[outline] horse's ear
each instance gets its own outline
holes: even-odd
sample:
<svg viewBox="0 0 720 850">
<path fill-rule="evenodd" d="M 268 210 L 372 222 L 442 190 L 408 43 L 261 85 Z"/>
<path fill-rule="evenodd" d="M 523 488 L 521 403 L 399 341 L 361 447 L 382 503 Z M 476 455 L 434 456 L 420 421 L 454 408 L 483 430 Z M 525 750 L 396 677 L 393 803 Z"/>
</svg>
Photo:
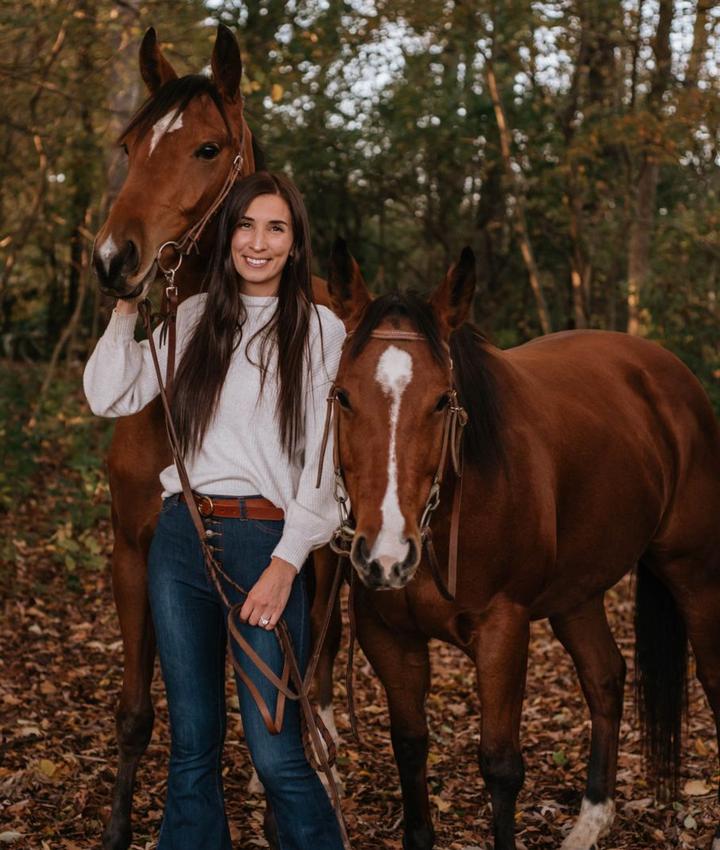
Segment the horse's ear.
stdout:
<svg viewBox="0 0 720 850">
<path fill-rule="evenodd" d="M 469 316 L 476 283 L 475 255 L 467 245 L 462 251 L 459 261 L 448 270 L 445 278 L 430 298 L 430 304 L 436 313 L 441 324 L 452 330 L 463 324 Z"/>
<path fill-rule="evenodd" d="M 336 314 L 345 324 L 348 331 L 354 327 L 365 307 L 372 299 L 361 273 L 357 263 L 350 253 L 344 239 L 338 237 L 334 242 L 330 258 L 328 277 L 328 288 L 333 309 Z"/>
<path fill-rule="evenodd" d="M 141 44 L 139 55 L 140 72 L 151 94 L 155 94 L 163 84 L 177 78 L 177 74 L 169 63 L 164 57 L 158 44 L 155 28 L 150 27 L 146 32 Z"/>
<path fill-rule="evenodd" d="M 230 29 L 223 24 L 219 24 L 211 61 L 212 77 L 224 99 L 233 103 L 239 95 L 242 72 L 242 62 L 238 42 Z"/>
</svg>

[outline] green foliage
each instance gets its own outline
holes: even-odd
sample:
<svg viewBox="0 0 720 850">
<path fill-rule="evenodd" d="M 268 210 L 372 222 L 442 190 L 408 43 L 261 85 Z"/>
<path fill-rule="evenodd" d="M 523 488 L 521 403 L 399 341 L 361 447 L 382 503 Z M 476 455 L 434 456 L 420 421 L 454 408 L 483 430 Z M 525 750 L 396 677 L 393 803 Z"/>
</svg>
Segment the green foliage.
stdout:
<svg viewBox="0 0 720 850">
<path fill-rule="evenodd" d="M 717 55 L 720 43 L 706 4 L 678 5 L 672 25 L 673 71 L 660 89 L 653 54 L 657 40 L 657 4 L 555 2 L 473 3 L 396 0 L 344 3 L 219 0 L 209 7 L 200 0 L 114 3 L 109 0 L 76 0 L 39 6 L 12 0 L 4 5 L 0 25 L 7 50 L 0 67 L 4 90 L 0 113 L 0 320 L 5 356 L 47 358 L 74 307 L 92 236 L 107 211 L 103 193 L 115 179 L 117 131 L 145 95 L 135 56 L 145 27 L 154 24 L 166 55 L 180 73 L 199 70 L 208 62 L 218 20 L 235 28 L 243 51 L 246 113 L 273 169 L 290 172 L 303 190 L 311 217 L 317 269 L 322 274 L 335 235 L 344 235 L 374 289 L 432 289 L 466 243 L 478 256 L 479 286 L 475 317 L 490 336 L 504 344 L 517 344 L 538 335 L 540 327 L 513 213 L 521 203 L 554 329 L 576 325 L 571 285 L 573 271 L 584 274 L 583 305 L 588 326 L 624 330 L 628 322 L 628 265 L 640 178 L 649 160 L 659 162 L 659 180 L 647 229 L 649 261 L 640 296 L 645 332 L 681 354 L 718 399 L 717 268 L 720 209 L 720 97 Z M 513 181 L 509 177 L 485 74 L 491 56 L 510 133 Z M 82 360 L 104 321 L 97 296 L 87 308 L 70 354 Z"/>
<path fill-rule="evenodd" d="M 112 431 L 111 423 L 100 421 L 90 413 L 82 393 L 79 371 L 55 381 L 41 410 L 29 419 L 42 379 L 42 369 L 36 366 L 21 365 L 3 361 L 0 370 L 0 438 L 3 446 L 3 457 L 0 469 L 0 512 L 13 512 L 21 503 L 32 507 L 33 525 L 16 528 L 17 537 L 30 545 L 42 540 L 49 540 L 46 550 L 54 562 L 71 572 L 81 568 L 103 568 L 107 562 L 96 536 L 97 521 L 108 516 L 109 493 L 103 464 Z M 11 552 L 1 553 L 8 559 Z"/>
</svg>

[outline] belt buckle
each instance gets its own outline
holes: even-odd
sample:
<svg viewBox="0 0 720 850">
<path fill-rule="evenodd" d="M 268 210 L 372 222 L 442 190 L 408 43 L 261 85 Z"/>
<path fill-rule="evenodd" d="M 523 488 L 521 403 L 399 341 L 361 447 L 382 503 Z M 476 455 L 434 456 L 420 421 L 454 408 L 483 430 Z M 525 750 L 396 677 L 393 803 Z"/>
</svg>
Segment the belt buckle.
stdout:
<svg viewBox="0 0 720 850">
<path fill-rule="evenodd" d="M 199 513 L 204 517 L 208 517 L 213 515 L 215 508 L 213 501 L 208 495 L 203 495 L 198 498 L 196 502 Z"/>
</svg>

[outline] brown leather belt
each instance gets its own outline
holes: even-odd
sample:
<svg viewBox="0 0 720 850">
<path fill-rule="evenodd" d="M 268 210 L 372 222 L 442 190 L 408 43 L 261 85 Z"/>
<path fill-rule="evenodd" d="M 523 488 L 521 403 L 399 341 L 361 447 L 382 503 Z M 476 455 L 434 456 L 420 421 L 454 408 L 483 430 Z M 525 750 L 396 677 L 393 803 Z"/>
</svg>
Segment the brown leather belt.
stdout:
<svg viewBox="0 0 720 850">
<path fill-rule="evenodd" d="M 200 514 L 205 517 L 213 516 L 227 518 L 253 519 L 262 520 L 284 520 L 284 511 L 273 504 L 270 500 L 260 497 L 237 497 L 220 499 L 201 494 L 193 493 L 194 499 Z M 185 501 L 185 496 L 181 493 L 179 497 L 179 501 Z"/>
</svg>

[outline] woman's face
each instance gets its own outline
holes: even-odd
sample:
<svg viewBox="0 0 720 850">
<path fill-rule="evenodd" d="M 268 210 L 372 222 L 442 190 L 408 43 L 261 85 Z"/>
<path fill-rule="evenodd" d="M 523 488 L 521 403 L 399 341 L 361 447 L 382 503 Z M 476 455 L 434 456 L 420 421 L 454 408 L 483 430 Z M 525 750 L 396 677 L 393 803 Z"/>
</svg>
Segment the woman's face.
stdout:
<svg viewBox="0 0 720 850">
<path fill-rule="evenodd" d="M 273 194 L 262 194 L 253 199 L 239 223 L 232 237 L 231 248 L 233 262 L 240 279 L 240 291 L 249 295 L 277 295 L 282 272 L 292 248 L 294 237 L 290 210 L 286 202 L 281 196 Z"/>
</svg>

